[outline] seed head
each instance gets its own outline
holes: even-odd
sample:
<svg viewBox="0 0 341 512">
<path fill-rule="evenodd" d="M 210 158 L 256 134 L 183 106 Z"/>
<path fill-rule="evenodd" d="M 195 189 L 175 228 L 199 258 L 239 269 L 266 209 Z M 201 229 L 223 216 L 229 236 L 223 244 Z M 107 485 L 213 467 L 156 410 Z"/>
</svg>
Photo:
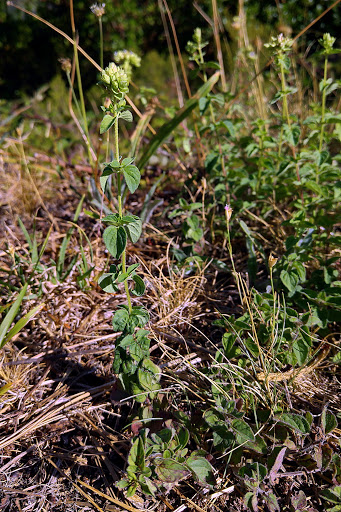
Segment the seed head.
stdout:
<svg viewBox="0 0 341 512">
<path fill-rule="evenodd" d="M 268 260 L 269 268 L 271 269 L 275 266 L 278 260 L 278 258 L 275 258 L 271 253 Z"/>
<path fill-rule="evenodd" d="M 62 70 L 66 72 L 66 73 L 70 73 L 72 65 L 71 64 L 71 60 L 68 58 L 60 58 L 58 59 L 61 65 Z"/>
<path fill-rule="evenodd" d="M 92 5 L 91 5 L 90 9 L 94 15 L 100 18 L 105 14 L 105 3 L 99 4 L 100 3 L 96 3 Z"/>
</svg>

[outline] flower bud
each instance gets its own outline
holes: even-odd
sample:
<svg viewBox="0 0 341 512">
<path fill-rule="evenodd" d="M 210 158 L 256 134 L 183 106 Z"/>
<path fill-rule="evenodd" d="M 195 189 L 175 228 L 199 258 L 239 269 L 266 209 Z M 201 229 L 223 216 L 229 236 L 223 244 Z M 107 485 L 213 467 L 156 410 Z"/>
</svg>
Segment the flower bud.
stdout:
<svg viewBox="0 0 341 512">
<path fill-rule="evenodd" d="M 230 220 L 232 215 L 233 209 L 229 206 L 231 205 L 226 205 L 225 208 L 225 214 L 227 223 L 229 223 Z"/>
<path fill-rule="evenodd" d="M 272 269 L 274 267 L 278 260 L 278 258 L 275 258 L 271 253 L 268 260 L 269 268 Z"/>
<path fill-rule="evenodd" d="M 125 95 L 129 90 L 129 79 L 126 72 L 122 68 L 118 67 L 115 63 L 111 62 L 101 73 L 101 85 L 113 95 L 117 101 L 123 100 Z"/>
</svg>

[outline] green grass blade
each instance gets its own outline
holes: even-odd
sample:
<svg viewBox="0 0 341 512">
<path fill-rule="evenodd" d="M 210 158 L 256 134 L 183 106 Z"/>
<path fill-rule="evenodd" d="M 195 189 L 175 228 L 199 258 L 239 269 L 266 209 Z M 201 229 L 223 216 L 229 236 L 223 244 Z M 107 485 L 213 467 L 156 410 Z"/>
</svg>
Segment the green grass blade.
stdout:
<svg viewBox="0 0 341 512">
<path fill-rule="evenodd" d="M 25 226 L 19 216 L 18 218 L 18 223 L 23 233 L 31 251 L 32 251 L 33 246 L 31 238 Z"/>
<path fill-rule="evenodd" d="M 5 337 L 2 343 L 1 348 L 17 334 L 36 314 L 42 310 L 45 305 L 45 303 L 41 303 L 43 304 L 37 306 L 32 309 L 25 315 L 21 318 L 19 320 L 8 333 Z"/>
<path fill-rule="evenodd" d="M 72 235 L 75 228 L 71 227 L 67 232 L 62 242 L 58 258 L 57 265 L 57 274 L 58 280 L 61 280 L 64 267 L 66 252 L 69 243 Z M 78 205 L 72 222 L 76 223 L 77 222 L 80 214 L 85 196 L 83 195 Z M 63 275 L 63 280 L 65 277 Z"/>
<path fill-rule="evenodd" d="M 12 305 L 5 317 L 1 323 L 0 328 L 0 348 L 4 347 L 7 332 L 16 316 L 20 307 L 22 301 L 26 293 L 28 284 L 26 283 L 15 301 Z"/>
<path fill-rule="evenodd" d="M 218 80 L 221 72 L 216 72 L 197 92 L 191 99 L 190 98 L 171 120 L 165 123 L 151 140 L 148 145 L 143 154 L 136 165 L 138 166 L 140 170 L 143 168 L 150 158 L 164 141 L 181 122 L 186 119 L 198 104 L 200 98 L 205 97 L 210 92 L 214 85 Z"/>
</svg>

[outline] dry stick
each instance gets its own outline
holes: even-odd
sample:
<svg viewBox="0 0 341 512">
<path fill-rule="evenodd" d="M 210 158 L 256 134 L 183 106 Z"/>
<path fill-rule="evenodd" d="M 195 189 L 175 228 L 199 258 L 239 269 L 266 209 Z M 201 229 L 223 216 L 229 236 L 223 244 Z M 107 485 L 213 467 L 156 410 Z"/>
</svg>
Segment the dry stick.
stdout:
<svg viewBox="0 0 341 512">
<path fill-rule="evenodd" d="M 213 17 L 214 25 L 214 35 L 216 44 L 218 61 L 221 71 L 220 75 L 221 79 L 223 92 L 227 92 L 227 86 L 226 82 L 224 66 L 220 40 L 219 31 L 219 19 L 218 15 L 217 2 L 216 0 L 212 0 Z"/>
<path fill-rule="evenodd" d="M 174 40 L 179 60 L 182 72 L 185 85 L 187 93 L 189 98 L 192 96 L 184 64 L 179 44 L 175 27 L 172 16 L 170 11 L 166 0 L 162 0 L 164 4 L 169 20 L 172 30 Z"/>
<path fill-rule="evenodd" d="M 172 15 L 166 0 L 162 0 L 168 16 L 171 27 L 174 40 L 182 72 L 183 78 L 185 85 L 188 97 L 191 99 L 192 95 L 185 68 L 180 48 L 177 36 L 177 34 Z M 202 166 L 205 158 L 205 152 L 201 140 L 198 127 L 195 121 L 194 123 L 194 127 L 196 135 L 197 147 L 197 152 L 199 156 Z M 201 156 L 200 154 L 198 144 L 200 146 Z"/>
<path fill-rule="evenodd" d="M 173 50 L 170 36 L 165 15 L 162 4 L 162 0 L 158 0 L 158 4 L 165 33 L 168 49 L 170 56 L 175 82 L 178 98 L 180 108 L 184 107 L 184 100 L 181 88 L 180 81 Z"/>
<path fill-rule="evenodd" d="M 90 139 L 87 120 L 86 113 L 84 97 L 83 93 L 82 80 L 80 70 L 78 55 L 78 46 L 76 30 L 74 18 L 73 0 L 70 0 L 70 15 L 71 25 L 73 40 L 74 58 L 77 76 L 78 90 L 79 95 L 80 99 L 80 103 L 83 120 L 84 126 L 84 130 L 87 137 L 87 141 L 86 145 L 88 150 L 88 154 L 91 165 L 92 164 L 91 157 L 92 159 L 92 154 L 90 150 L 91 146 L 90 143 Z"/>
</svg>

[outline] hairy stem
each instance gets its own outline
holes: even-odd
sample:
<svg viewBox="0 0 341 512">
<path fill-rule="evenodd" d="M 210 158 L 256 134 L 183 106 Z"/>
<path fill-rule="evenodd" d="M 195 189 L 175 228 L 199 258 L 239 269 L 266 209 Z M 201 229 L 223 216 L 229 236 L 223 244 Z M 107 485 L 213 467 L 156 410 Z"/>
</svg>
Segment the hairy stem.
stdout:
<svg viewBox="0 0 341 512">
<path fill-rule="evenodd" d="M 321 123 L 321 127 L 319 145 L 319 150 L 321 153 L 323 143 L 324 133 L 325 112 L 326 102 L 326 91 L 327 73 L 327 69 L 328 59 L 326 55 L 324 65 L 323 91 L 322 96 L 322 104 Z"/>
<path fill-rule="evenodd" d="M 100 65 L 103 70 L 103 33 L 102 17 L 100 16 L 98 19 L 99 24 L 100 40 Z"/>
<path fill-rule="evenodd" d="M 114 125 L 115 130 L 114 135 L 115 153 L 115 157 L 118 162 L 120 158 L 119 151 L 119 136 L 118 123 L 119 121 L 117 116 Z M 118 200 L 119 215 L 121 219 L 123 215 L 122 200 L 122 193 L 121 178 L 120 173 L 117 173 Z M 127 280 L 125 280 L 124 285 L 127 298 L 129 314 L 132 310 L 131 298 L 129 288 Z M 123 273 L 126 273 L 126 250 L 124 250 L 121 256 L 122 269 Z"/>
</svg>

